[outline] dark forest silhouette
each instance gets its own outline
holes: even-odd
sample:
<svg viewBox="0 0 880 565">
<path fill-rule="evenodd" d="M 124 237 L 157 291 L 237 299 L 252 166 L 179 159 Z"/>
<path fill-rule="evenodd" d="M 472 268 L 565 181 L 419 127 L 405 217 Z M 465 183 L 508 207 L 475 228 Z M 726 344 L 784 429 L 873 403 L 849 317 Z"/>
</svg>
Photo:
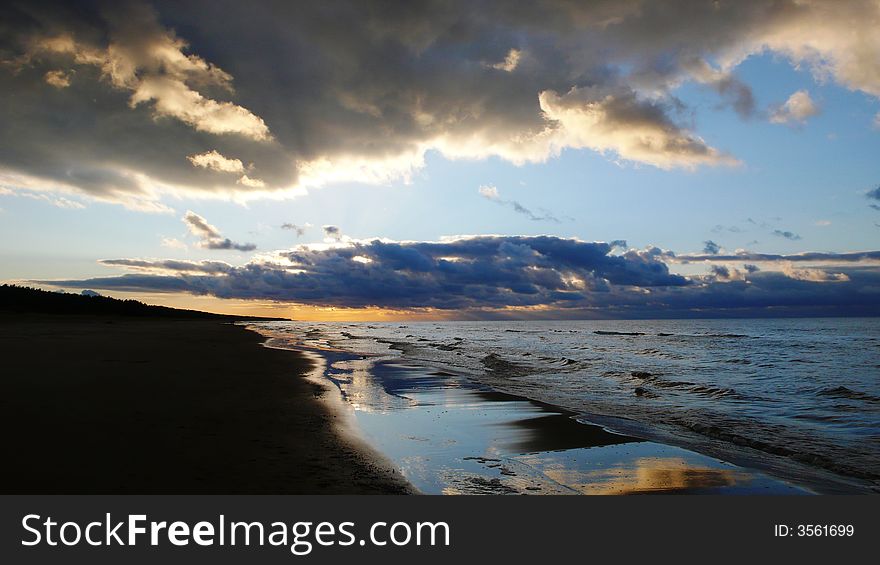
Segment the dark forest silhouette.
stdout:
<svg viewBox="0 0 880 565">
<path fill-rule="evenodd" d="M 23 286 L 3 284 L 0 288 L 0 313 L 18 313 L 84 315 L 109 315 L 154 318 L 234 320 L 265 320 L 281 318 L 265 318 L 250 316 L 234 316 L 160 306 L 149 305 L 133 299 L 122 300 L 98 295 L 64 293 L 47 291 Z"/>
</svg>

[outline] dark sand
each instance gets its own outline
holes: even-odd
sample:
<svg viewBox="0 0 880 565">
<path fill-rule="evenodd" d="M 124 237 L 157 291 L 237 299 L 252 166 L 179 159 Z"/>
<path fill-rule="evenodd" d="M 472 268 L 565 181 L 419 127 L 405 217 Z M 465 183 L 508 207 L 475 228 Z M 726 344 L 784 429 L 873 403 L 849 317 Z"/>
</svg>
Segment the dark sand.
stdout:
<svg viewBox="0 0 880 565">
<path fill-rule="evenodd" d="M 296 352 L 263 348 L 261 336 L 225 322 L 70 316 L 0 315 L 0 352 L 4 369 L 0 382 L 0 422 L 3 432 L 3 461 L 0 472 L 2 493 L 295 493 L 328 494 L 332 493 L 383 494 L 412 492 L 412 487 L 383 459 L 355 439 L 342 437 L 327 406 L 317 399 L 325 390 L 303 377 L 310 363 Z"/>
</svg>

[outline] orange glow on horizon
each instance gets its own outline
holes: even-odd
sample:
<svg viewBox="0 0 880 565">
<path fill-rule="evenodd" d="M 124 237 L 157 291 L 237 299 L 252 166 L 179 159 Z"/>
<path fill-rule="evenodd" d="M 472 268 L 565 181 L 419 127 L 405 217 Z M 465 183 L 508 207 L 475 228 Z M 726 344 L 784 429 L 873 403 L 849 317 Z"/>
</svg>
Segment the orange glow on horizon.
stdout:
<svg viewBox="0 0 880 565">
<path fill-rule="evenodd" d="M 209 296 L 202 296 L 172 293 L 107 292 L 101 291 L 103 295 L 121 299 L 134 299 L 148 304 L 237 316 L 250 316 L 284 318 L 299 321 L 379 322 L 386 321 L 391 322 L 409 320 L 439 320 L 456 318 L 456 312 L 432 309 L 418 310 L 396 310 L 373 307 L 361 308 L 319 307 L 299 304 L 275 302 L 259 300 L 225 299 Z"/>
</svg>

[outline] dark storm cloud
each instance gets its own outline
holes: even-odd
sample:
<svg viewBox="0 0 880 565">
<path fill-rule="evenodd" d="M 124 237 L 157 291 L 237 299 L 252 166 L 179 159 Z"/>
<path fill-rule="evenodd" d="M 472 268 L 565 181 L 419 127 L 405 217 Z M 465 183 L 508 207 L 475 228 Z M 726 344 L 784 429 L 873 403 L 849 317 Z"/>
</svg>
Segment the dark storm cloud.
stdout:
<svg viewBox="0 0 880 565">
<path fill-rule="evenodd" d="M 281 254 L 284 263 L 252 262 L 242 267 L 222 268 L 214 265 L 204 268 L 211 276 L 197 276 L 198 266 L 187 262 L 155 262 L 153 271 L 164 274 L 136 275 L 102 279 L 91 287 L 132 289 L 136 285 L 158 291 L 186 290 L 198 294 L 209 294 L 225 298 L 259 298 L 320 305 L 363 307 L 466 309 L 514 306 L 536 306 L 582 302 L 593 293 L 606 293 L 613 287 L 633 287 L 648 288 L 689 285 L 688 279 L 671 273 L 655 252 L 631 250 L 620 256 L 610 255 L 613 246 L 603 242 L 590 243 L 547 236 L 525 237 L 483 236 L 442 242 L 388 242 L 376 240 L 327 249 L 317 249 L 304 246 Z M 104 264 L 133 267 L 140 271 L 151 269 L 141 261 L 119 260 Z M 75 286 L 80 283 L 68 280 L 64 285 Z M 180 275 L 167 275 L 176 269 Z"/>
<path fill-rule="evenodd" d="M 880 313 L 880 268 L 862 265 L 880 259 L 880 251 L 855 254 L 804 254 L 828 260 L 832 255 L 838 263 L 863 263 L 849 267 L 795 269 L 789 265 L 799 256 L 750 256 L 755 260 L 785 260 L 783 271 L 761 271 L 749 264 L 741 270 L 714 264 L 711 275 L 688 278 L 670 272 L 666 262 L 676 258 L 673 253 L 655 248 L 627 251 L 621 255 L 612 255 L 613 245 L 601 242 L 585 242 L 548 236 L 479 236 L 440 242 L 416 242 L 360 241 L 330 248 L 302 246 L 279 254 L 276 261 L 253 261 L 241 267 L 212 263 L 129 260 L 108 261 L 104 264 L 130 268 L 139 272 L 122 276 L 74 281 L 40 281 L 64 287 L 160 292 L 184 292 L 228 298 L 269 300 L 319 306 L 457 310 L 470 317 L 500 316 L 511 307 L 527 307 L 520 314 L 528 317 L 535 308 L 558 317 L 592 315 L 615 317 L 718 315 L 758 315 Z M 736 254 L 733 258 L 742 261 L 746 256 Z"/>
<path fill-rule="evenodd" d="M 398 178 L 423 165 L 425 152 L 434 148 L 450 158 L 496 156 L 518 163 L 545 160 L 568 148 L 588 148 L 618 159 L 668 168 L 731 163 L 735 160 L 691 131 L 678 118 L 690 113 L 672 93 L 683 82 L 695 82 L 717 91 L 721 101 L 745 117 L 756 112 L 751 90 L 733 71 L 744 57 L 767 49 L 855 90 L 880 97 L 880 81 L 875 59 L 856 55 L 876 52 L 878 39 L 872 26 L 880 11 L 875 2 L 656 1 L 406 2 L 370 0 L 306 3 L 210 1 L 84 2 L 14 1 L 3 4 L 0 28 L 0 183 L 8 188 L 77 191 L 140 209 L 165 210 L 157 201 L 165 193 L 250 198 L 343 178 L 371 182 Z"/>
</svg>

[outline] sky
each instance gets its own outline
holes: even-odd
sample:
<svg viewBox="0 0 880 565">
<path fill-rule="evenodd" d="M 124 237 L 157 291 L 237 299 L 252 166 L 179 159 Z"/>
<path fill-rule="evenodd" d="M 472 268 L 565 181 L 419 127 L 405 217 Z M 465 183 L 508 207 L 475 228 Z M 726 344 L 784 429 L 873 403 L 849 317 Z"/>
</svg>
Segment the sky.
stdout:
<svg viewBox="0 0 880 565">
<path fill-rule="evenodd" d="M 639 1 L 429 2 L 329 1 L 316 6 L 279 2 L 6 2 L 0 30 L 0 281 L 75 292 L 87 290 L 154 303 L 213 311 L 331 320 L 880 315 L 880 13 L 880 1 Z"/>
</svg>

